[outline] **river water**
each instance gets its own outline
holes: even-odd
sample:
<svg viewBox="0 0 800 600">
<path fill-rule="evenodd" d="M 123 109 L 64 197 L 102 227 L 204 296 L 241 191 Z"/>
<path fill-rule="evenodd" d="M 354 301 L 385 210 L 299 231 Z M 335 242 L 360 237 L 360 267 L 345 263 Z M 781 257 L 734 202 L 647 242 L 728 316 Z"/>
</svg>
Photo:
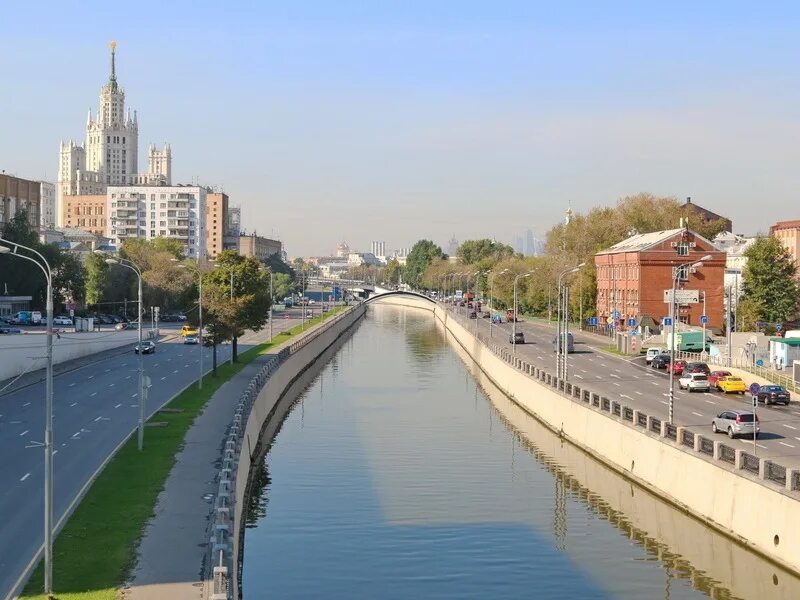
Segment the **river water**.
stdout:
<svg viewBox="0 0 800 600">
<path fill-rule="evenodd" d="M 800 581 L 634 485 L 550 432 L 496 389 L 451 341 L 429 313 L 396 307 L 373 305 L 356 331 L 317 372 L 306 389 L 284 410 L 285 418 L 254 473 L 245 531 L 242 587 L 244 598 L 481 598 L 591 599 L 800 598 Z"/>
</svg>

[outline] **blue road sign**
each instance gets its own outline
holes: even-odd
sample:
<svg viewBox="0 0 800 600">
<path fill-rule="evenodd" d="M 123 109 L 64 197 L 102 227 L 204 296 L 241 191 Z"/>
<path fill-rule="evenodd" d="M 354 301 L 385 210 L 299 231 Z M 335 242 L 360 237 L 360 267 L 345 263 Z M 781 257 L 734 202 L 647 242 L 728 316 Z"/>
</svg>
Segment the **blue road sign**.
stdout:
<svg viewBox="0 0 800 600">
<path fill-rule="evenodd" d="M 759 384 L 754 382 L 749 386 L 749 390 L 751 394 L 756 395 L 758 392 L 760 388 Z"/>
<path fill-rule="evenodd" d="M 627 322 L 628 326 L 633 327 L 635 327 L 637 323 L 635 318 L 629 318 Z"/>
<path fill-rule="evenodd" d="M 701 323 L 703 324 L 707 324 L 708 322 L 708 316 L 706 315 L 701 315 L 700 320 Z"/>
<path fill-rule="evenodd" d="M 630 333 L 630 334 L 632 337 L 636 337 L 638 334 L 639 333 L 635 330 L 632 330 Z"/>
<path fill-rule="evenodd" d="M 758 359 L 755 364 L 760 367 L 763 366 L 764 366 L 764 362 L 762 359 Z M 758 384 L 753 384 L 756 385 Z"/>
<path fill-rule="evenodd" d="M 590 317 L 588 320 L 590 326 L 596 326 L 598 323 L 598 318 L 596 317 Z"/>
<path fill-rule="evenodd" d="M 777 323 L 775 326 L 776 331 L 781 331 L 783 327 L 783 324 L 781 323 Z"/>
<path fill-rule="evenodd" d="M 619 319 L 620 317 L 620 312 L 617 310 L 616 309 L 613 313 L 613 318 L 615 319 Z"/>
<path fill-rule="evenodd" d="M 663 325 L 666 326 L 671 326 L 672 324 L 672 319 L 669 317 L 664 317 L 663 321 Z"/>
<path fill-rule="evenodd" d="M 612 330 L 614 327 L 614 323 L 608 323 L 607 325 L 607 329 Z"/>
</svg>

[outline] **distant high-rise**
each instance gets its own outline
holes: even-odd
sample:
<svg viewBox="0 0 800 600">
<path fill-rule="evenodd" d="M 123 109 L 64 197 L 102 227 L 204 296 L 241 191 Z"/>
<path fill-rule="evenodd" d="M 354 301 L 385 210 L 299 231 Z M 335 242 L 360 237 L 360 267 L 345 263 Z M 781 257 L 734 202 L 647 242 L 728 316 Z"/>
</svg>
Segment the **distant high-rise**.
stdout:
<svg viewBox="0 0 800 600">
<path fill-rule="evenodd" d="M 371 241 L 370 251 L 374 256 L 379 257 L 386 257 L 386 241 Z"/>
<path fill-rule="evenodd" d="M 535 256 L 535 242 L 532 230 L 527 228 L 525 235 L 525 240 L 523 252 L 525 256 Z"/>
<path fill-rule="evenodd" d="M 350 246 L 344 241 L 337 245 L 336 256 L 340 258 L 347 258 L 350 253 Z"/>
<path fill-rule="evenodd" d="M 515 236 L 514 244 L 513 248 L 515 252 L 522 254 L 523 254 L 524 249 L 523 244 L 523 237 L 521 236 Z"/>
</svg>

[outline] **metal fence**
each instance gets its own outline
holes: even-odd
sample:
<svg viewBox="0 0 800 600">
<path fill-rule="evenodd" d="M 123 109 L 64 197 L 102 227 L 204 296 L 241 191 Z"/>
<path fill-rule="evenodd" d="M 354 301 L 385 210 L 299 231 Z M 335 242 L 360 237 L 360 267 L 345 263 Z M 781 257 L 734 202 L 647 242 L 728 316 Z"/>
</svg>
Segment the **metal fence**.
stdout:
<svg viewBox="0 0 800 600">
<path fill-rule="evenodd" d="M 677 426 L 671 423 L 667 423 L 665 429 L 666 437 L 674 441 L 677 441 Z"/>
<path fill-rule="evenodd" d="M 627 406 L 623 406 L 622 411 L 622 416 L 623 420 L 633 422 L 633 416 L 634 412 L 633 409 Z"/>
<path fill-rule="evenodd" d="M 708 438 L 700 436 L 700 452 L 712 456 L 714 455 L 714 444 L 712 440 Z"/>
<path fill-rule="evenodd" d="M 786 482 L 786 468 L 783 466 L 770 461 L 766 461 L 766 471 L 765 475 L 767 479 L 777 482 L 785 486 Z"/>
<path fill-rule="evenodd" d="M 650 430 L 655 433 L 659 433 L 659 435 L 661 431 L 662 421 L 661 420 L 655 417 L 651 417 L 650 422 Z"/>
<path fill-rule="evenodd" d="M 731 447 L 724 444 L 720 444 L 719 449 L 719 459 L 723 461 L 727 462 L 731 464 L 735 464 L 736 456 L 735 449 Z"/>
<path fill-rule="evenodd" d="M 694 443 L 695 433 L 685 429 L 682 431 L 681 444 L 689 447 L 694 448 Z"/>
<path fill-rule="evenodd" d="M 741 457 L 741 468 L 756 474 L 758 474 L 760 469 L 760 461 L 757 456 L 744 452 L 742 452 Z"/>
<path fill-rule="evenodd" d="M 727 356 L 722 354 L 712 357 L 706 354 L 702 354 L 676 351 L 675 356 L 676 360 L 680 359 L 690 361 L 705 360 L 711 367 L 715 366 L 719 368 L 734 368 L 742 370 L 767 380 L 775 384 L 782 385 L 789 391 L 800 392 L 800 382 L 795 381 L 791 376 L 784 375 L 767 366 L 758 366 L 745 359 L 735 358 L 728 360 Z"/>
</svg>

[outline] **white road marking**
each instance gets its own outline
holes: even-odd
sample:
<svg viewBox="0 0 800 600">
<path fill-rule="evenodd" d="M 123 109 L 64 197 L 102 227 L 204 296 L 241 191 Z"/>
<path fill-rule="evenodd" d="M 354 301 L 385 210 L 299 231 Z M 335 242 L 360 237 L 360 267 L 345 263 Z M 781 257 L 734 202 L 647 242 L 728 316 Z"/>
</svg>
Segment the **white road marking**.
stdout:
<svg viewBox="0 0 800 600">
<path fill-rule="evenodd" d="M 122 366 L 123 367 L 127 366 L 127 363 L 122 363 L 121 367 Z"/>
<path fill-rule="evenodd" d="M 612 377 L 619 379 L 621 379 L 620 376 L 613 373 L 609 373 L 609 376 Z"/>
<path fill-rule="evenodd" d="M 89 378 L 87 379 L 91 379 L 94 378 L 94 377 L 95 376 L 91 375 L 87 377 Z"/>
<path fill-rule="evenodd" d="M 27 473 L 22 477 L 20 478 L 20 482 L 22 482 L 26 480 L 30 476 L 30 472 L 28 473 Z"/>
<path fill-rule="evenodd" d="M 159 379 L 162 381 L 166 379 L 166 376 L 162 377 Z"/>
<path fill-rule="evenodd" d="M 795 448 L 795 446 L 782 441 L 779 441 L 780 444 L 791 448 Z"/>
<path fill-rule="evenodd" d="M 54 450 L 53 453 L 53 455 L 56 455 L 58 452 L 58 450 Z"/>
<path fill-rule="evenodd" d="M 710 404 L 715 405 L 716 403 L 716 402 L 709 400 L 705 400 L 705 402 Z"/>
<path fill-rule="evenodd" d="M 637 375 L 636 375 L 631 376 L 635 379 L 638 379 L 641 378 Z"/>
<path fill-rule="evenodd" d="M 665 405 L 668 405 L 669 403 L 667 401 L 661 400 L 660 402 Z"/>
<path fill-rule="evenodd" d="M 114 406 L 115 409 L 121 407 L 121 404 L 118 404 Z"/>
<path fill-rule="evenodd" d="M 112 383 L 108 386 L 110 387 L 114 387 L 115 385 L 115 383 Z"/>
<path fill-rule="evenodd" d="M 581 375 L 577 374 L 574 374 L 574 378 L 575 377 L 579 379 L 584 379 Z"/>
<path fill-rule="evenodd" d="M 73 402 L 70 406 L 71 407 L 73 407 L 77 405 L 78 404 L 77 402 Z"/>
<path fill-rule="evenodd" d="M 105 372 L 107 373 L 111 371 L 111 369 L 106 369 Z"/>
<path fill-rule="evenodd" d="M 23 407 L 26 407 L 30 405 L 31 403 L 32 402 L 27 402 L 23 404 Z"/>
<path fill-rule="evenodd" d="M 629 396 L 624 394 L 620 394 L 620 397 L 625 398 L 632 400 L 633 400 L 633 398 Z"/>
<path fill-rule="evenodd" d="M 544 360 L 542 356 L 538 356 L 536 357 L 540 360 Z M 583 372 L 585 372 L 584 370 Z"/>
<path fill-rule="evenodd" d="M 621 373 L 621 370 L 620 369 L 616 369 L 615 370 L 617 373 Z"/>
<path fill-rule="evenodd" d="M 794 430 L 798 429 L 797 428 L 791 425 L 785 424 L 782 425 L 785 427 Z"/>
<path fill-rule="evenodd" d="M 602 376 L 598 375 L 594 376 L 598 379 L 602 379 Z"/>
<path fill-rule="evenodd" d="M 174 370 L 173 373 L 173 374 L 177 374 L 178 372 L 178 370 Z"/>
<path fill-rule="evenodd" d="M 95 420 L 94 418 L 94 422 L 98 422 L 100 420 L 104 418 L 102 416 L 98 416 Z"/>
<path fill-rule="evenodd" d="M 131 397 L 134 398 L 138 396 L 138 393 L 133 393 Z"/>
<path fill-rule="evenodd" d="M 583 373 L 587 373 L 587 371 L 583 369 L 581 369 L 579 370 Z"/>
<path fill-rule="evenodd" d="M 656 377 L 655 375 L 651 373 L 647 373 L 648 378 L 649 377 L 654 377 L 652 378 Z"/>
<path fill-rule="evenodd" d="M 129 375 L 124 378 L 126 379 L 130 379 L 131 377 L 131 375 Z"/>
<path fill-rule="evenodd" d="M 28 432 L 29 434 L 29 430 L 27 430 L 23 431 L 20 435 L 19 433 L 20 437 L 21 437 L 25 436 Z"/>
<path fill-rule="evenodd" d="M 603 367 L 607 367 L 608 366 L 604 363 L 601 363 L 602 368 Z"/>
<path fill-rule="evenodd" d="M 76 383 L 73 383 L 69 384 L 69 387 L 73 387 L 77 384 Z"/>
<path fill-rule="evenodd" d="M 158 367 L 159 365 L 157 362 L 155 365 L 154 363 L 154 367 Z"/>
<path fill-rule="evenodd" d="M 187 364 L 186 363 L 185 368 L 187 368 L 191 365 Z"/>
<path fill-rule="evenodd" d="M 704 415 L 701 414 L 696 412 L 692 412 L 692 414 L 699 417 L 703 417 Z"/>
<path fill-rule="evenodd" d="M 74 438 L 77 438 L 81 433 L 81 431 L 79 431 L 77 432 L 70 437 Z"/>
<path fill-rule="evenodd" d="M 138 404 L 130 404 L 129 406 L 133 408 L 137 408 L 138 406 Z"/>
<path fill-rule="evenodd" d="M 613 384 L 614 385 L 618 387 L 621 387 L 621 384 L 616 382 L 612 382 Z"/>
<path fill-rule="evenodd" d="M 94 392 L 90 394 L 90 397 L 92 397 L 96 396 L 97 392 Z"/>
<path fill-rule="evenodd" d="M 643 396 L 643 393 L 637 390 L 638 391 L 635 391 L 636 394 L 641 396 L 642 394 Z"/>
</svg>

